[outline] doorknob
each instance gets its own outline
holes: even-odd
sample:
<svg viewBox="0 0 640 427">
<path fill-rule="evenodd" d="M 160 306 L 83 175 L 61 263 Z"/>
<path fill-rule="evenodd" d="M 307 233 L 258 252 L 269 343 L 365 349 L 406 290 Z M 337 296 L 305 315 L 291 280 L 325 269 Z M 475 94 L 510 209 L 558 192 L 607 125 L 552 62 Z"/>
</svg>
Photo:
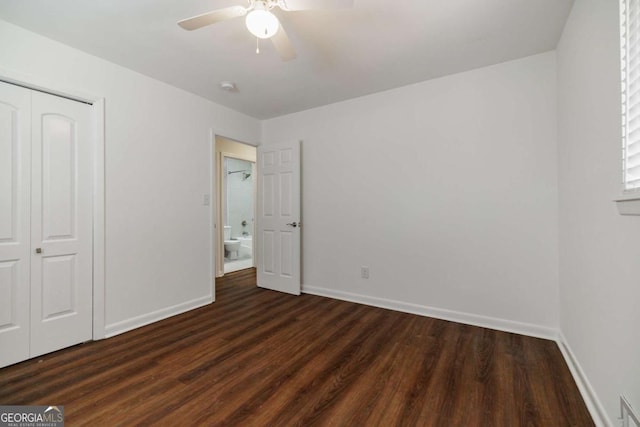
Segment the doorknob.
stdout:
<svg viewBox="0 0 640 427">
<path fill-rule="evenodd" d="M 41 254 L 42 253 L 42 249 L 40 248 L 36 248 L 35 251 L 37 254 Z"/>
<path fill-rule="evenodd" d="M 291 226 L 295 228 L 298 226 L 298 223 L 294 221 L 293 223 L 288 223 L 285 225 Z"/>
</svg>

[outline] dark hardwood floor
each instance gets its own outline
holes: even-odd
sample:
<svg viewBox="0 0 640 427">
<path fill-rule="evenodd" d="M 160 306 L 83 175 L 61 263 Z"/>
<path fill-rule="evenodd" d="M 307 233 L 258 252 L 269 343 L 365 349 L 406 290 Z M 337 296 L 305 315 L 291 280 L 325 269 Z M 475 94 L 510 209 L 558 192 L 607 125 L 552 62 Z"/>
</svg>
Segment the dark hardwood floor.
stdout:
<svg viewBox="0 0 640 427">
<path fill-rule="evenodd" d="M 255 270 L 244 270 L 217 281 L 217 303 L 109 339 L 80 345 L 0 370 L 0 404 L 64 405 L 67 425 L 197 425 L 282 426 L 295 425 L 398 426 L 589 426 L 594 425 L 560 352 L 554 342 L 308 295 L 292 296 L 255 288 Z"/>
</svg>

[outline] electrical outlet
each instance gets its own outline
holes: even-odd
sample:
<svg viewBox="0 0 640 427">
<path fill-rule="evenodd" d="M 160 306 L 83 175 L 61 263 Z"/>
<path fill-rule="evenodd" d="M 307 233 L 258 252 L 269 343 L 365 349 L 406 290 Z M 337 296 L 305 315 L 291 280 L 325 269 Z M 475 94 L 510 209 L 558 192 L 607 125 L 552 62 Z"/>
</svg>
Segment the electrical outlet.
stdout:
<svg viewBox="0 0 640 427">
<path fill-rule="evenodd" d="M 203 205 L 205 206 L 209 206 L 210 204 L 210 195 L 208 194 L 204 194 L 203 197 Z"/>
<path fill-rule="evenodd" d="M 361 266 L 361 278 L 368 279 L 369 277 L 369 267 L 367 266 Z"/>
</svg>

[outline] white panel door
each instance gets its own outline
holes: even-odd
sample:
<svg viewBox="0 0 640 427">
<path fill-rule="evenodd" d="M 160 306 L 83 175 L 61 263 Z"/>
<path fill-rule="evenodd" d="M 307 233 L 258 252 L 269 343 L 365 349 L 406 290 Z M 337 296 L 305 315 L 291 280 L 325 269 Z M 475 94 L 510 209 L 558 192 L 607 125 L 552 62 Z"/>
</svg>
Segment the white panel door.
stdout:
<svg viewBox="0 0 640 427">
<path fill-rule="evenodd" d="M 301 195 L 300 176 L 300 142 L 258 147 L 258 227 L 256 259 L 258 287 L 299 295 L 301 287 L 300 260 L 301 236 L 300 199 Z"/>
<path fill-rule="evenodd" d="M 92 141 L 90 131 L 91 111 L 88 105 L 33 91 L 32 98 L 32 174 L 31 229 L 32 256 L 31 265 L 31 357 L 50 352 L 92 339 L 92 166 Z"/>
<path fill-rule="evenodd" d="M 0 82 L 0 367 L 15 363 L 29 357 L 29 327 L 30 225 L 29 221 L 30 195 L 30 143 L 31 139 L 30 92 L 19 87 Z"/>
</svg>

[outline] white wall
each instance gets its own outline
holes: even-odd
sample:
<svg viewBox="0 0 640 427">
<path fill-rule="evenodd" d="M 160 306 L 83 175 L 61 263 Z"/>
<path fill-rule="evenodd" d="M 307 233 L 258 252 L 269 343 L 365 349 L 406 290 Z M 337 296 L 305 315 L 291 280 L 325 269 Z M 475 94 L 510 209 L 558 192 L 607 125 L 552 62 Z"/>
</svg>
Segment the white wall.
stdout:
<svg viewBox="0 0 640 427">
<path fill-rule="evenodd" d="M 210 208 L 203 206 L 203 195 L 211 192 L 210 171 L 210 129 L 214 127 L 217 133 L 248 142 L 258 143 L 261 127 L 258 121 L 172 87 L 4 22 L 0 20 L 0 73 L 18 74 L 31 81 L 51 82 L 51 86 L 106 98 L 106 316 L 107 332 L 115 333 L 211 298 Z"/>
<path fill-rule="evenodd" d="M 267 143 L 297 139 L 303 140 L 303 287 L 307 291 L 403 307 L 415 304 L 415 311 L 550 336 L 558 323 L 556 96 L 555 54 L 551 52 L 264 121 L 263 140 Z M 360 279 L 361 265 L 370 266 L 370 280 Z"/>
<path fill-rule="evenodd" d="M 569 346 L 603 406 L 612 425 L 619 412 L 619 395 L 625 393 L 636 410 L 640 410 L 640 302 L 640 217 L 619 216 L 612 200 L 621 194 L 621 148 L 618 1 L 576 0 L 557 50 L 558 73 L 560 232 L 560 299 L 561 329 Z"/>
</svg>

